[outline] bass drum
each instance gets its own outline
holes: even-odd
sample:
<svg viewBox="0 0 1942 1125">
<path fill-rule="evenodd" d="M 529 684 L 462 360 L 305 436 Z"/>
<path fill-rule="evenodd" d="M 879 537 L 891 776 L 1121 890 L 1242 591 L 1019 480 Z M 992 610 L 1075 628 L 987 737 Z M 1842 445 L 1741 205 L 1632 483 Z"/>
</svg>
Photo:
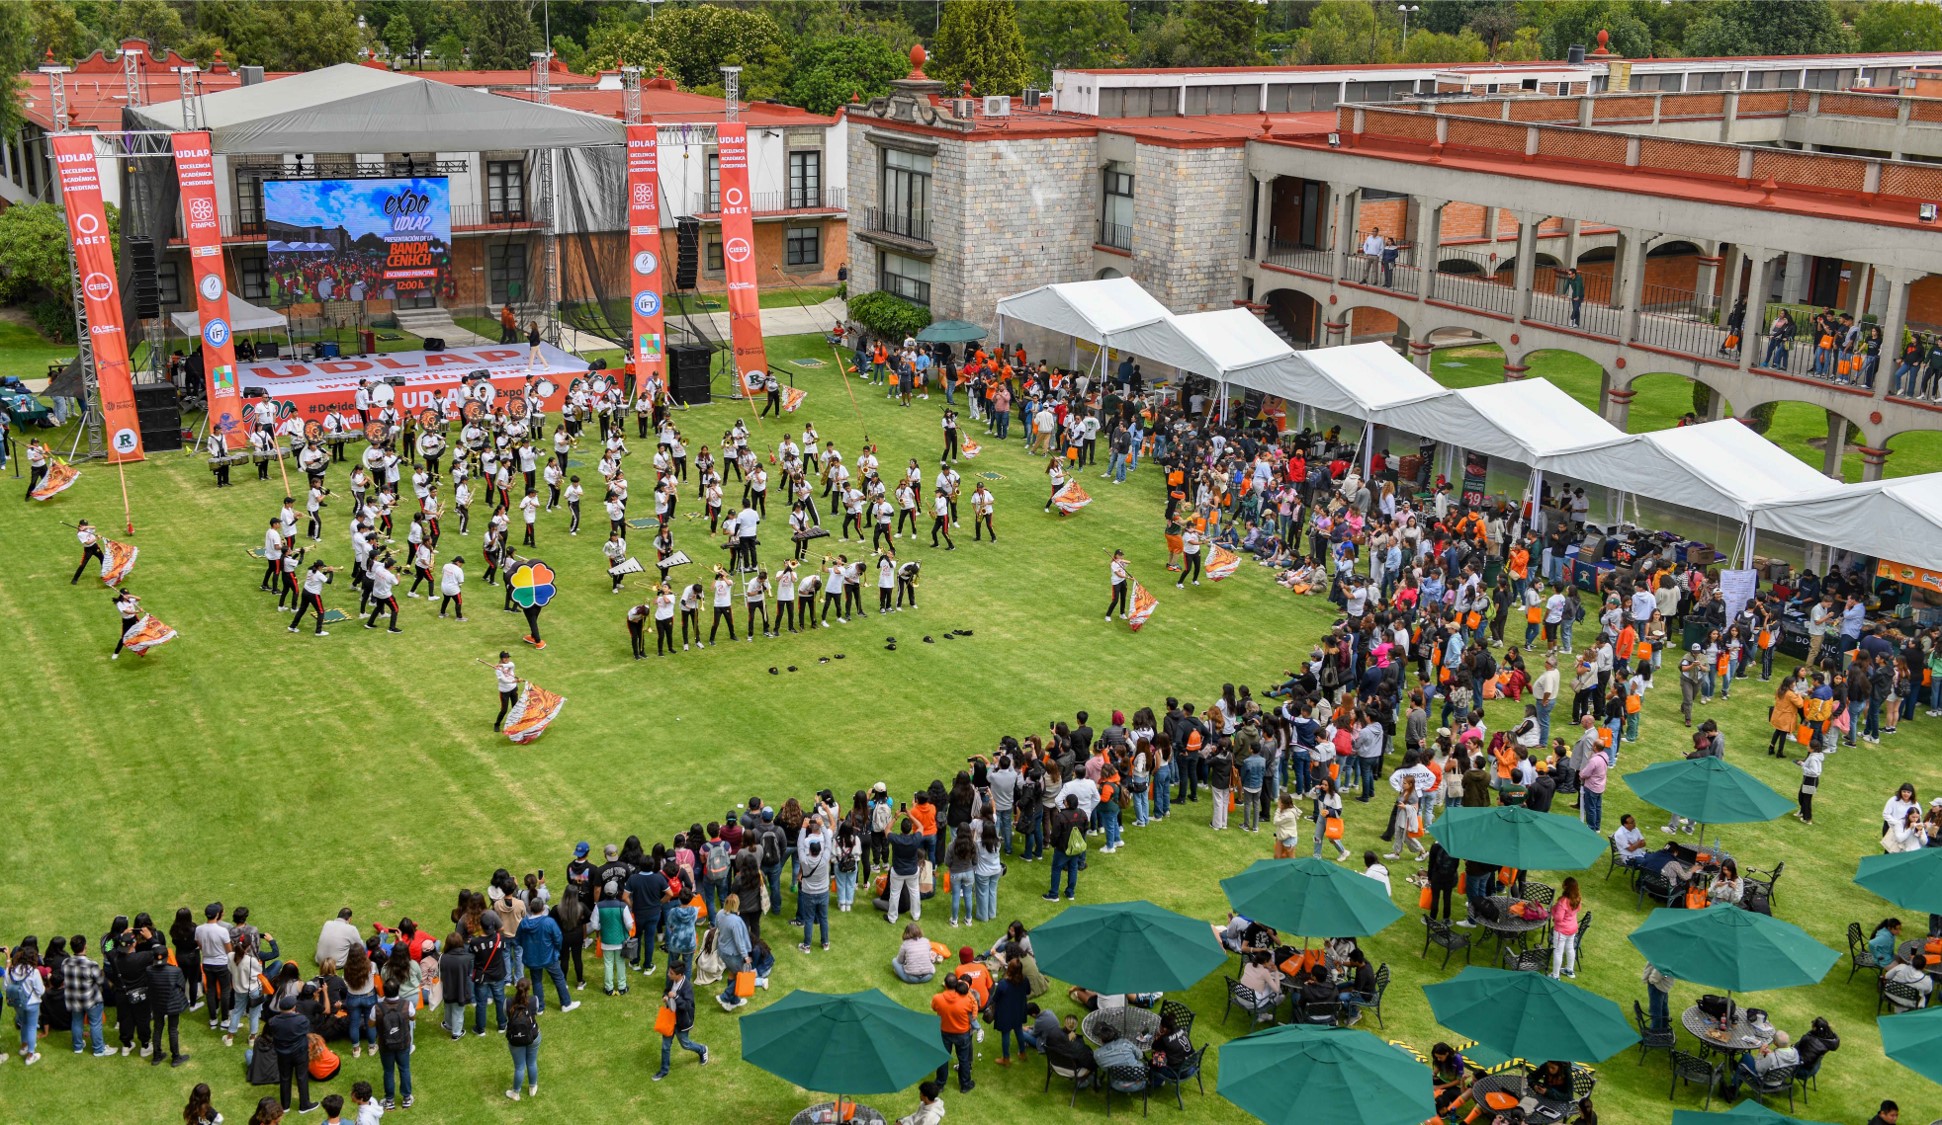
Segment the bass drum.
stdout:
<svg viewBox="0 0 1942 1125">
<path fill-rule="evenodd" d="M 509 396 L 506 412 L 513 420 L 524 419 L 529 411 L 526 399 L 520 395 Z"/>
<path fill-rule="evenodd" d="M 416 416 L 416 420 L 421 428 L 427 430 L 436 430 L 442 428 L 443 420 L 438 407 L 428 406 L 421 409 Z"/>
<path fill-rule="evenodd" d="M 536 382 L 534 389 L 536 395 L 542 402 L 553 398 L 558 389 L 550 379 L 542 378 Z"/>
<path fill-rule="evenodd" d="M 488 411 L 484 403 L 474 399 L 465 402 L 461 409 L 461 415 L 466 422 L 476 424 L 482 424 L 488 416 Z"/>
<path fill-rule="evenodd" d="M 388 440 L 388 429 L 385 423 L 376 420 L 365 423 L 363 430 L 367 442 L 376 445 L 382 444 Z"/>
</svg>

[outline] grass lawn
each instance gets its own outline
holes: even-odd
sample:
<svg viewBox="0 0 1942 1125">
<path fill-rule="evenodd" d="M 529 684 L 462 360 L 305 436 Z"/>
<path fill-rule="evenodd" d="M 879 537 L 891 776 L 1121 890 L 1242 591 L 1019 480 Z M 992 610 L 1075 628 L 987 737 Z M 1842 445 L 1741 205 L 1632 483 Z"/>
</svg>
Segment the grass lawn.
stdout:
<svg viewBox="0 0 1942 1125">
<path fill-rule="evenodd" d="M 50 341 L 41 335 L 24 313 L 17 316 L 10 314 L 0 318 L 0 375 L 9 375 L 24 379 L 46 379 L 49 364 L 70 361 L 75 353 L 73 344 L 62 344 Z"/>
<path fill-rule="evenodd" d="M 1123 487 L 1083 475 L 1097 501 L 1070 519 L 1043 514 L 1042 465 L 1012 442 L 962 466 L 968 484 L 990 473 L 1002 543 L 900 544 L 925 564 L 921 609 L 796 636 L 630 661 L 620 598 L 607 595 L 597 518 L 570 540 L 562 513 L 542 517 L 537 553 L 558 569 L 560 595 L 544 616 L 545 652 L 520 647 L 523 619 L 499 612 L 499 590 L 470 582 L 470 623 L 437 620 L 426 602 L 405 600 L 401 636 L 340 622 L 326 639 L 292 635 L 256 585 L 263 565 L 248 555 L 283 490 L 241 471 L 232 490 L 216 491 L 200 458 L 164 454 L 126 471 L 142 557 L 129 585 L 182 637 L 149 657 L 108 662 L 116 618 L 96 579 L 67 585 L 77 551 L 65 519 L 120 526 L 118 474 L 95 463 L 64 496 L 0 514 L 0 614 L 13 623 L 9 773 L 20 783 L 8 832 L 17 894 L 0 938 L 103 931 L 112 914 L 241 903 L 306 966 L 320 923 L 348 904 L 362 924 L 412 915 L 442 934 L 458 887 L 480 887 L 495 868 L 562 872 L 575 841 L 660 840 L 760 794 L 770 801 L 829 787 L 844 795 L 880 779 L 904 795 L 997 743 L 1087 708 L 1095 721 L 1176 695 L 1202 705 L 1227 681 L 1265 689 L 1335 617 L 1325 600 L 1288 595 L 1250 565 L 1229 581 L 1176 592 L 1165 580 L 1158 475 L 1144 464 Z M 543 1019 L 544 1102 L 507 1107 L 508 1053 L 498 1041 L 449 1043 L 430 1025 L 415 1070 L 418 1125 L 545 1117 L 580 1122 L 782 1120 L 815 1098 L 740 1062 L 736 1021 L 703 999 L 695 1033 L 721 1064 L 705 1071 L 683 1056 L 669 1081 L 653 1085 L 655 990 L 638 979 L 628 999 L 604 998 L 596 981 L 579 1012 Z M 1790 819 L 1720 830 L 1731 852 L 1758 868 L 1786 861 L 1777 912 L 1839 950 L 1845 925 L 1897 912 L 1850 882 L 1857 857 L 1875 852 L 1880 804 L 1903 778 L 1929 796 L 1941 783 L 1936 722 L 1919 718 L 1883 744 L 1830 758 L 1813 827 Z M 209 1081 L 228 1120 L 244 1121 L 261 1091 L 244 1086 L 241 1047 L 225 1051 L 193 1014 L 183 1035 L 195 1058 L 179 1072 L 68 1055 L 65 1034 L 52 1036 L 43 1065 L 5 1068 L 9 1121 L 170 1120 L 193 1082 Z M 1141 898 L 1216 922 L 1225 916 L 1218 880 L 1271 853 L 1268 836 L 1210 832 L 1203 802 L 1129 836 L 1124 853 L 1093 857 L 1079 889 L 1085 902 Z M 1745 997 L 1794 1034 L 1824 1014 L 1843 1036 L 1806 1117 L 1859 1124 L 1882 1096 L 1899 1099 L 1910 1122 L 1942 1117 L 1942 1091 L 1881 1057 L 1868 977 L 1848 985 L 1843 964 L 1816 987 Z M 811 394 L 800 416 L 852 453 L 868 438 L 891 466 L 937 453 L 939 400 L 896 409 L 873 388 L 853 383 L 860 421 L 828 350 L 813 336 L 770 340 L 772 355 Z M 898 935 L 870 912 L 835 915 L 832 952 L 801 956 L 779 919 L 763 927 L 779 950 L 773 985 L 745 1013 L 798 988 L 837 992 L 873 986 L 922 1009 L 933 989 L 898 985 L 887 968 Z M 1395 974 L 1380 1033 L 1425 1049 L 1443 1037 L 1418 989 L 1461 969 L 1418 958 L 1422 934 L 1405 860 L 1393 866 L 1404 919 L 1366 944 Z M 1592 914 L 1578 983 L 1624 1005 L 1643 998 L 1640 958 L 1623 938 L 1646 914 L 1603 868 L 1583 874 Z M 1038 1062 L 1001 1071 L 993 1035 L 980 1048 L 973 1095 L 946 1094 L 953 1124 L 1066 1120 Z M 485 660 L 513 648 L 520 672 L 571 701 L 540 742 L 517 748 L 489 731 L 496 698 Z M 1607 1122 L 1667 1122 L 1667 1060 L 1621 1054 L 1603 1064 L 1596 1099 Z M 927 935 L 986 948 L 1013 917 L 1035 926 L 1057 910 L 1040 899 L 1048 866 L 1013 862 L 1000 892 L 1000 921 L 954 931 L 941 899 L 926 914 Z M 1755 680 L 1700 714 L 1720 720 L 1736 762 L 1791 795 L 1795 766 L 1762 756 L 1766 692 Z M 1140 634 L 1099 620 L 1113 548 L 1159 593 L 1159 610 Z M 1685 749 L 1670 672 L 1647 702 L 1643 745 L 1625 747 L 1619 774 Z M 1195 1041 L 1220 1043 L 1245 1025 L 1220 1019 L 1225 992 L 1218 973 L 1177 998 L 1199 1012 Z M 722 402 L 681 415 L 692 442 L 712 444 L 746 407 Z M 1204 1097 L 1189 1089 L 1184 1121 L 1229 1122 L 1238 1114 L 1214 1093 L 1216 1052 Z M 1605 828 L 1634 811 L 1654 837 L 1664 817 L 1613 781 Z M 1349 847 L 1375 847 L 1387 808 L 1349 804 Z M 703 561 L 717 558 L 685 493 L 676 543 Z M 380 1077 L 377 1061 L 346 1058 L 327 1091 Z M 349 563 L 339 506 L 314 557 Z M 477 573 L 477 543 L 448 522 L 444 546 Z M 914 1107 L 909 1093 L 868 1100 L 895 1117 Z M 769 532 L 762 561 L 779 563 L 788 537 Z M 328 607 L 355 608 L 348 582 L 326 592 Z M 754 424 L 761 445 L 780 436 L 774 419 Z M 1494 705 L 1492 726 L 1514 722 L 1511 706 Z M 1680 1010 L 1709 989 L 1680 986 Z"/>
<path fill-rule="evenodd" d="M 1671 375 L 1646 375 L 1633 384 L 1639 393 L 1631 402 L 1627 432 L 1639 433 L 1674 427 L 1682 415 L 1693 410 L 1691 381 Z M 1800 403 L 1781 403 L 1765 436 L 1818 470 L 1824 465 L 1824 445 L 1827 433 L 1826 411 Z M 1602 370 L 1592 361 L 1574 353 L 1554 350 L 1538 352 L 1527 358 L 1531 376 L 1547 378 L 1589 408 L 1598 411 Z M 1459 388 L 1503 381 L 1502 352 L 1494 346 L 1445 348 L 1434 353 L 1432 375 L 1444 385 Z M 1892 455 L 1884 466 L 1885 475 L 1894 477 L 1942 471 L 1942 429 L 1902 434 L 1889 443 Z M 1842 460 L 1843 477 L 1851 483 L 1861 480 L 1862 462 L 1851 440 Z"/>
</svg>

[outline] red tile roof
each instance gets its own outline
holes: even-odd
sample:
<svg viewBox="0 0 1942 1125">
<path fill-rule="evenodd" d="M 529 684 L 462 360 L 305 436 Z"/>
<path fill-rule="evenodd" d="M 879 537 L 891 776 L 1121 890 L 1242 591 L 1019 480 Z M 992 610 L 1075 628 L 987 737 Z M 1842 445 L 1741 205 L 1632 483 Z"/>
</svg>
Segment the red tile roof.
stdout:
<svg viewBox="0 0 1942 1125">
<path fill-rule="evenodd" d="M 723 98 L 677 90 L 669 83 L 664 87 L 653 81 L 642 82 L 641 103 L 643 120 L 659 122 L 719 122 L 725 120 L 726 114 Z M 815 114 L 800 108 L 765 102 L 742 103 L 737 119 L 751 126 L 798 126 L 827 127 L 836 124 L 836 117 Z M 624 118 L 624 91 L 617 89 L 582 89 L 552 90 L 549 100 L 553 105 L 617 119 Z M 530 90 L 497 90 L 501 96 L 532 100 L 534 92 Z"/>
<path fill-rule="evenodd" d="M 1008 117 L 978 117 L 970 134 L 875 118 L 859 117 L 859 121 L 874 127 L 979 141 L 1018 138 L 1090 137 L 1102 133 L 1129 136 L 1148 144 L 1174 148 L 1235 147 L 1264 134 L 1264 120 L 1279 137 L 1321 136 L 1336 129 L 1336 117 L 1332 111 L 1265 114 L 1256 113 L 1124 118 L 1113 118 L 1059 111 L 1022 109 L 1015 103 Z"/>
<path fill-rule="evenodd" d="M 129 104 L 121 56 L 110 57 L 99 49 L 79 62 L 63 77 L 67 103 L 67 128 L 79 130 L 114 130 L 122 126 L 122 111 Z M 142 104 L 175 101 L 180 97 L 180 83 L 174 68 L 196 65 L 173 51 L 151 52 L 141 61 Z M 21 74 L 21 99 L 25 118 L 47 131 L 55 131 L 49 76 L 36 70 Z M 241 86 L 241 75 L 217 57 L 214 66 L 196 77 L 200 89 L 205 95 Z"/>
</svg>

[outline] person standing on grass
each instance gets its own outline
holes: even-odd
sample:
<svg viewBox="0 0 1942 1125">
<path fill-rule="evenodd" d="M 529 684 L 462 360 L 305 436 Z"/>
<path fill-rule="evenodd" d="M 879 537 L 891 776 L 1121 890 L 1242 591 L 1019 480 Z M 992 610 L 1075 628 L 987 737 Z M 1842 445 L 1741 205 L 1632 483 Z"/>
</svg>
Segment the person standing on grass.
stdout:
<svg viewBox="0 0 1942 1125">
<path fill-rule="evenodd" d="M 819 815 L 811 817 L 798 839 L 798 857 L 795 868 L 798 911 L 803 931 L 799 952 L 809 954 L 811 933 L 819 928 L 821 950 L 828 951 L 830 947 L 828 917 L 829 896 L 832 867 L 832 841 Z"/>
<path fill-rule="evenodd" d="M 1578 881 L 1573 877 L 1566 877 L 1551 911 L 1552 930 L 1554 939 L 1551 973 L 1553 979 L 1576 976 L 1577 954 L 1577 941 L 1582 903 Z"/>
<path fill-rule="evenodd" d="M 603 888 L 603 895 L 594 908 L 595 925 L 603 967 L 603 992 L 607 996 L 626 995 L 628 967 L 624 959 L 624 945 L 636 923 L 630 907 L 621 897 L 621 888 L 611 880 Z"/>
<path fill-rule="evenodd" d="M 520 1101 L 522 1086 L 527 1097 L 536 1096 L 538 1087 L 537 1061 L 541 1035 L 537 1020 L 540 1012 L 532 983 L 525 979 L 516 983 L 508 1011 L 506 1037 L 513 1064 L 513 1085 L 504 1094 L 509 1100 Z"/>
<path fill-rule="evenodd" d="M 700 1065 L 706 1066 L 710 1061 L 710 1053 L 707 1047 L 694 1041 L 690 1036 L 695 1020 L 693 989 L 684 958 L 672 958 L 669 963 L 666 987 L 662 999 L 662 1006 L 675 1013 L 674 1034 L 661 1036 L 661 1059 L 659 1069 L 651 1076 L 653 1081 L 663 1080 L 670 1072 L 672 1046 L 677 1039 L 683 1048 L 697 1054 Z"/>
<path fill-rule="evenodd" d="M 77 934 L 70 939 L 70 955 L 61 963 L 62 989 L 71 1024 L 71 1036 L 74 1054 L 82 1054 L 85 1042 L 91 1042 L 93 1055 L 99 1058 L 112 1054 L 105 1045 L 103 1031 L 103 968 L 85 955 L 87 940 L 85 935 Z"/>
<path fill-rule="evenodd" d="M 445 938 L 438 964 L 441 997 L 444 1007 L 443 1024 L 454 1041 L 464 1039 L 465 1014 L 474 999 L 473 978 L 474 960 L 462 933 L 454 932 Z"/>
<path fill-rule="evenodd" d="M 947 973 L 944 978 L 941 990 L 932 998 L 931 1007 L 939 1015 L 941 1040 L 946 1051 L 956 1056 L 960 1092 L 968 1093 L 976 1087 L 971 1075 L 974 1045 L 971 1028 L 978 1017 L 978 1004 L 968 981 L 953 973 Z M 949 1078 L 952 1061 L 948 1058 L 940 1066 L 934 1080 L 941 1084 Z"/>
<path fill-rule="evenodd" d="M 1079 871 L 1083 863 L 1087 845 L 1084 836 L 1086 816 L 1079 808 L 1079 800 L 1077 794 L 1066 794 L 1061 806 L 1050 818 L 1050 837 L 1053 849 L 1053 859 L 1050 889 L 1042 897 L 1048 901 L 1057 901 L 1059 897 L 1058 887 L 1060 872 L 1064 872 L 1066 879 L 1064 898 L 1069 901 L 1075 898 Z"/>
<path fill-rule="evenodd" d="M 162 1038 L 166 1028 L 171 1067 L 179 1067 L 190 1058 L 180 1048 L 179 1025 L 180 1016 L 187 1008 L 186 979 L 180 968 L 166 959 L 164 955 L 158 955 L 146 970 L 152 1026 L 151 1039 L 152 1046 L 151 1067 L 162 1063 Z"/>
</svg>

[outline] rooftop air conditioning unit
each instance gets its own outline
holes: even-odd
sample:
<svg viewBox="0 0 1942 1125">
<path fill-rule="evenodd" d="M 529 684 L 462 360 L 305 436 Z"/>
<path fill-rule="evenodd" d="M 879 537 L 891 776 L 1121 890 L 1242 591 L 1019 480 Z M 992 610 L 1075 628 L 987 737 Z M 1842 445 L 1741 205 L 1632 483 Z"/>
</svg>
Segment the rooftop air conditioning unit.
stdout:
<svg viewBox="0 0 1942 1125">
<path fill-rule="evenodd" d="M 1023 92 L 1024 106 L 1029 109 L 1036 109 L 1040 108 L 1042 97 L 1042 92 L 1039 88 L 1027 86 Z"/>
<path fill-rule="evenodd" d="M 1008 116 L 1011 111 L 1011 98 L 1007 96 L 984 96 L 982 104 L 983 116 L 990 117 Z"/>
<path fill-rule="evenodd" d="M 952 115 L 962 120 L 971 120 L 975 115 L 977 103 L 974 99 L 965 98 L 951 100 Z"/>
</svg>

